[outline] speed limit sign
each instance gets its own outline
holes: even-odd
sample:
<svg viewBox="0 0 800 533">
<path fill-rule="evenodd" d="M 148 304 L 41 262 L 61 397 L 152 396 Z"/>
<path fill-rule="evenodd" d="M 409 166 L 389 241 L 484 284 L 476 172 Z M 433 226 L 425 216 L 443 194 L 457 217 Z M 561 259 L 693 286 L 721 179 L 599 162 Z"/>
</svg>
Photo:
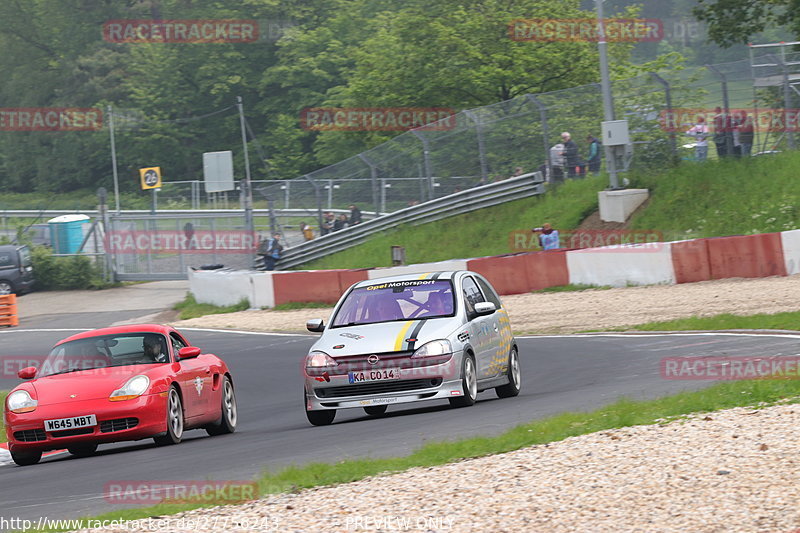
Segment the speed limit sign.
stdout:
<svg viewBox="0 0 800 533">
<path fill-rule="evenodd" d="M 139 169 L 141 185 L 141 189 L 145 190 L 149 189 L 160 188 L 162 184 L 161 179 L 161 172 L 160 167 L 148 167 Z"/>
</svg>

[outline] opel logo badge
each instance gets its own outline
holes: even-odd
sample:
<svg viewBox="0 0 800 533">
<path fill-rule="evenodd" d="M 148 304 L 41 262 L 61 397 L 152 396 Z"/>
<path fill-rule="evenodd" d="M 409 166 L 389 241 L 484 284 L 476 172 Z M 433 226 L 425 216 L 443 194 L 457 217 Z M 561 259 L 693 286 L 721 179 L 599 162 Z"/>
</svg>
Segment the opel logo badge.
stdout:
<svg viewBox="0 0 800 533">
<path fill-rule="evenodd" d="M 378 363 L 379 359 L 379 357 L 375 354 L 373 354 L 369 356 L 367 360 L 371 365 L 374 365 Z"/>
<path fill-rule="evenodd" d="M 72 398 L 76 398 L 76 394 L 72 394 L 68 397 Z"/>
</svg>

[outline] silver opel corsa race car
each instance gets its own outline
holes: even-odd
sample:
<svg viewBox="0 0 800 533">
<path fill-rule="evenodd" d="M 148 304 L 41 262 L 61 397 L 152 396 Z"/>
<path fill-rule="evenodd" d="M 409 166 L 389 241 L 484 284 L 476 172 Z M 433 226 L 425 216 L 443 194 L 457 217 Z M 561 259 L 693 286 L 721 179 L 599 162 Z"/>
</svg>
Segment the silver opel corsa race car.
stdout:
<svg viewBox="0 0 800 533">
<path fill-rule="evenodd" d="M 363 408 L 369 415 L 382 415 L 389 405 L 446 398 L 455 407 L 469 406 L 475 403 L 478 392 L 493 387 L 500 398 L 518 396 L 521 380 L 517 346 L 511 331 L 508 316 L 492 286 L 479 274 L 468 271 L 456 271 L 409 275 L 362 281 L 353 285 L 338 302 L 327 325 L 320 318 L 307 322 L 308 331 L 323 333 L 306 357 L 304 394 L 306 414 L 311 425 L 326 425 L 332 422 L 338 409 Z"/>
</svg>

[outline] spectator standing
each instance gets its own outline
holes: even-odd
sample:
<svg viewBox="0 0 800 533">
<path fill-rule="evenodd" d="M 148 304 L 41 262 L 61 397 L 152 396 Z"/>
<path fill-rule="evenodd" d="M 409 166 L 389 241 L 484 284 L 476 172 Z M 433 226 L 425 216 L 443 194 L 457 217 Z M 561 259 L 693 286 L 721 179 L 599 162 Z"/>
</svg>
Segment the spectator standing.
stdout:
<svg viewBox="0 0 800 533">
<path fill-rule="evenodd" d="M 563 132 L 561 135 L 562 142 L 564 146 L 564 155 L 566 162 L 567 169 L 569 177 L 576 177 L 576 169 L 579 164 L 578 145 L 573 141 L 569 132 Z"/>
<path fill-rule="evenodd" d="M 360 209 L 356 205 L 352 204 L 349 207 L 350 210 L 349 225 L 352 226 L 362 223 L 362 215 Z"/>
<path fill-rule="evenodd" d="M 516 167 L 514 172 L 511 177 L 517 177 L 522 175 L 525 173 L 523 167 L 517 166 L 519 167 Z"/>
<path fill-rule="evenodd" d="M 310 241 L 314 239 L 314 236 L 312 227 L 304 222 L 300 222 L 300 229 L 303 234 L 305 241 Z"/>
<path fill-rule="evenodd" d="M 333 227 L 333 231 L 338 231 L 343 229 L 348 226 L 348 217 L 344 214 L 340 214 L 338 218 L 334 222 Z"/>
<path fill-rule="evenodd" d="M 714 137 L 713 139 L 717 149 L 717 153 L 720 158 L 725 157 L 729 155 L 733 155 L 733 126 L 731 118 L 727 113 L 724 113 L 720 107 L 716 107 L 714 121 Z"/>
<path fill-rule="evenodd" d="M 320 235 L 325 235 L 330 233 L 333 231 L 334 219 L 333 213 L 329 212 L 325 212 L 323 215 L 323 220 L 322 225 L 320 229 Z"/>
<path fill-rule="evenodd" d="M 194 249 L 196 248 L 194 240 L 195 233 L 195 229 L 192 222 L 186 222 L 183 228 L 186 240 L 186 249 Z"/>
<path fill-rule="evenodd" d="M 277 260 L 280 259 L 283 249 L 283 247 L 280 243 L 280 233 L 274 233 L 272 238 L 267 241 L 264 259 L 265 269 L 269 271 L 274 270 Z"/>
<path fill-rule="evenodd" d="M 532 229 L 534 232 L 539 233 L 538 239 L 540 245 L 543 250 L 554 250 L 560 248 L 560 241 L 559 232 L 552 228 L 551 224 L 545 223 L 541 227 Z"/>
<path fill-rule="evenodd" d="M 556 143 L 550 150 L 551 169 L 552 173 L 548 178 L 550 182 L 563 181 L 566 160 L 564 156 L 564 145 L 561 143 Z"/>
<path fill-rule="evenodd" d="M 750 157 L 754 140 L 754 126 L 752 117 L 745 113 L 744 117 L 738 128 L 739 136 L 739 140 L 741 148 L 741 155 L 745 157 Z"/>
<path fill-rule="evenodd" d="M 588 170 L 595 175 L 599 174 L 601 165 L 601 157 L 600 144 L 599 140 L 590 134 L 586 139 L 589 143 Z"/>
<path fill-rule="evenodd" d="M 687 135 L 692 136 L 695 140 L 695 159 L 698 161 L 707 161 L 709 130 L 704 118 L 705 117 L 699 116 L 695 125 L 686 132 Z"/>
</svg>

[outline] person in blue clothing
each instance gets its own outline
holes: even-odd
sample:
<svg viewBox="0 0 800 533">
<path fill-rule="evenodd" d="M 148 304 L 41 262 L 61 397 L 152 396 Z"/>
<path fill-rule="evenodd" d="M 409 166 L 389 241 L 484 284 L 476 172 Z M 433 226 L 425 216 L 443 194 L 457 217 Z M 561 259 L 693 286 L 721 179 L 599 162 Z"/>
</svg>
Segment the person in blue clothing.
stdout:
<svg viewBox="0 0 800 533">
<path fill-rule="evenodd" d="M 601 157 L 600 144 L 599 140 L 592 135 L 588 135 L 587 140 L 589 143 L 589 151 L 587 163 L 588 163 L 588 171 L 596 175 L 599 174 L 601 165 Z"/>
<path fill-rule="evenodd" d="M 538 240 L 540 245 L 543 250 L 554 250 L 560 248 L 560 243 L 559 232 L 553 228 L 549 223 L 545 223 L 542 227 L 534 228 L 533 231 L 539 234 Z"/>
</svg>

